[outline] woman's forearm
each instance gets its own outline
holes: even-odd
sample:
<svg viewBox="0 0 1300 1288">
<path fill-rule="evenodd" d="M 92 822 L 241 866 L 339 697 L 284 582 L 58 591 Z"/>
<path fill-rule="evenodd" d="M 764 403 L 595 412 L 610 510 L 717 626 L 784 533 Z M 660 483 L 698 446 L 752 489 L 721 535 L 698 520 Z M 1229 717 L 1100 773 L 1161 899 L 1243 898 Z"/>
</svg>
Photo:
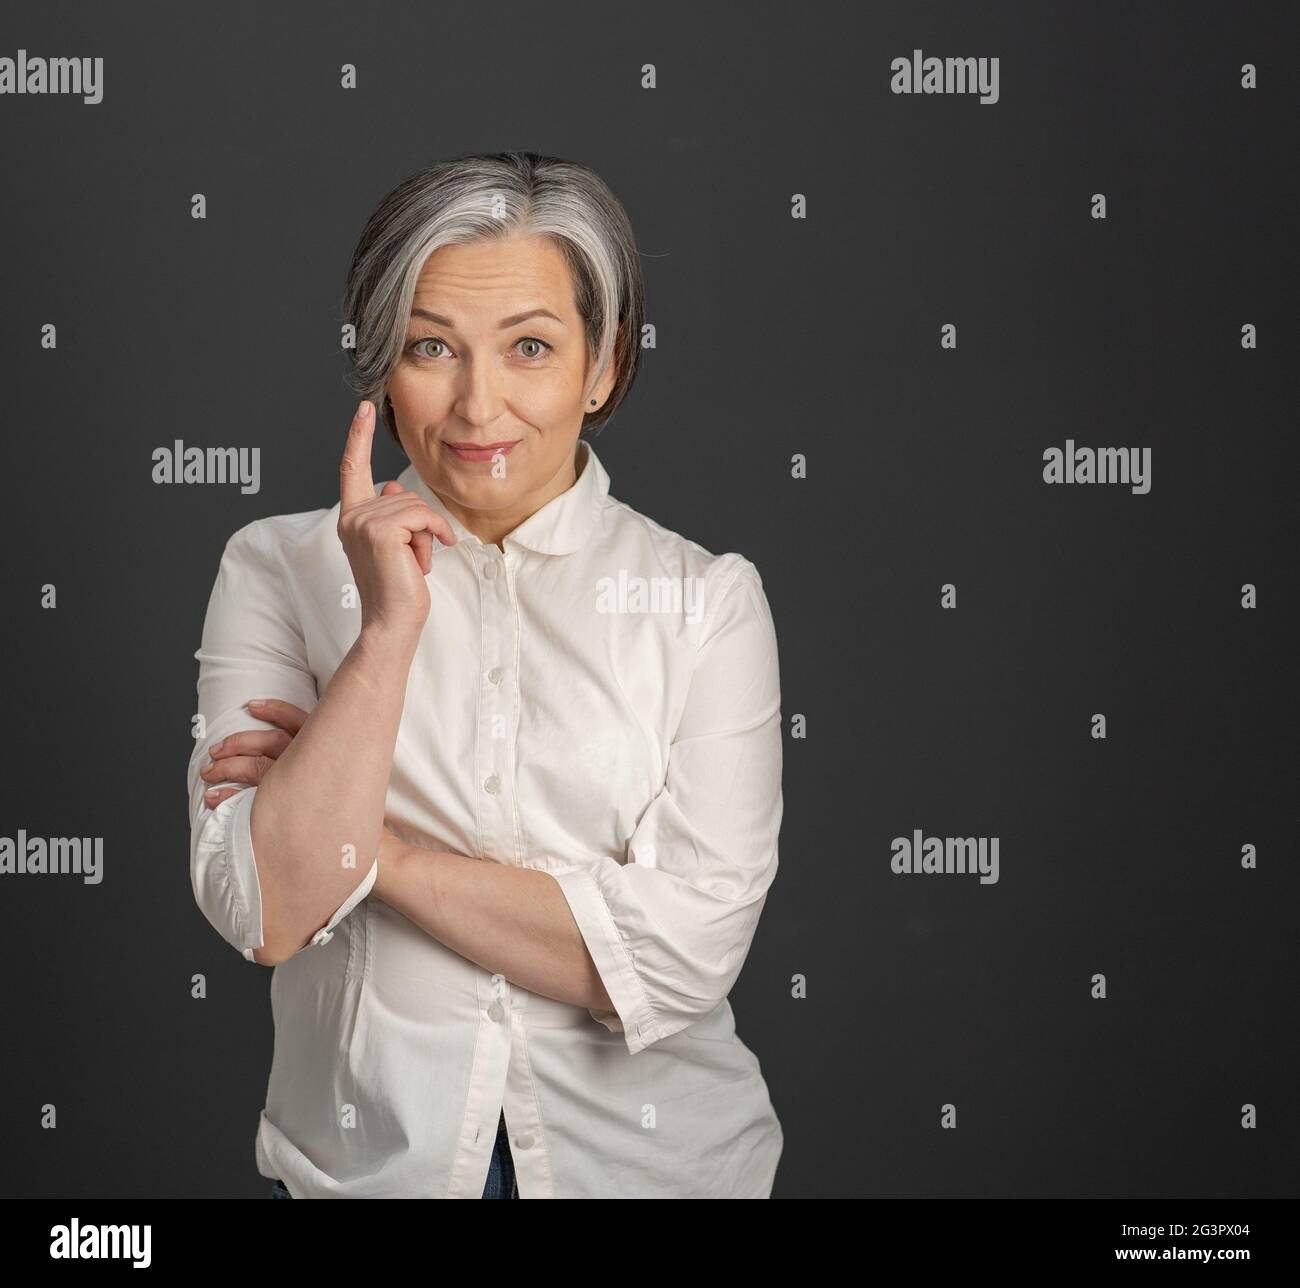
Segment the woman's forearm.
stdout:
<svg viewBox="0 0 1300 1288">
<path fill-rule="evenodd" d="M 299 732 L 262 778 L 249 817 L 262 901 L 263 947 L 253 955 L 262 964 L 276 964 L 301 949 L 366 877 L 378 851 L 394 747 L 400 723 L 409 671 L 419 636 L 414 630 L 364 628 Z"/>
<path fill-rule="evenodd" d="M 447 947 L 490 972 L 532 992 L 570 1004 L 608 1012 L 614 1009 L 558 883 L 548 873 L 411 846 L 385 835 L 380 846 L 379 868 L 372 893 Z"/>
</svg>

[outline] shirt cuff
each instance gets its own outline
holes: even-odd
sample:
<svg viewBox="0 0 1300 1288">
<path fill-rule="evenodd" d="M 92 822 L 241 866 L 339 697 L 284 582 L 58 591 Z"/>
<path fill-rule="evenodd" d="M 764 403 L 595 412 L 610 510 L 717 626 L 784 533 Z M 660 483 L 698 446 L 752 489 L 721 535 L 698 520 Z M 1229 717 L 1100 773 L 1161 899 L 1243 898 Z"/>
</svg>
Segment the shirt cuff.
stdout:
<svg viewBox="0 0 1300 1288">
<path fill-rule="evenodd" d="M 208 919 L 247 960 L 254 961 L 254 952 L 263 944 L 261 894 L 252 847 L 249 818 L 256 789 L 251 787 L 221 802 L 201 824 L 195 855 L 194 882 L 200 904 Z"/>
<path fill-rule="evenodd" d="M 630 952 L 617 927 L 593 874 L 587 868 L 574 868 L 551 873 L 563 892 L 598 973 L 617 1013 L 588 1009 L 592 1017 L 612 1032 L 623 1032 L 629 1053 L 635 1054 L 657 1040 L 661 1035 Z"/>
<path fill-rule="evenodd" d="M 220 876 L 218 898 L 219 908 L 212 909 L 220 922 L 229 926 L 234 945 L 239 948 L 245 960 L 256 963 L 255 953 L 264 943 L 260 886 L 251 836 L 251 812 L 257 788 L 251 787 L 222 802 L 203 826 L 199 842 L 199 854 L 204 870 Z M 324 945 L 332 939 L 336 927 L 371 891 L 377 878 L 378 862 L 377 856 L 369 872 L 333 914 L 325 925 L 312 936 L 308 946 Z"/>
<path fill-rule="evenodd" d="M 367 875 L 331 917 L 325 926 L 315 934 L 309 942 L 310 945 L 322 945 L 329 942 L 338 923 L 351 912 L 356 905 L 369 894 L 376 880 L 378 867 L 377 857 Z"/>
</svg>

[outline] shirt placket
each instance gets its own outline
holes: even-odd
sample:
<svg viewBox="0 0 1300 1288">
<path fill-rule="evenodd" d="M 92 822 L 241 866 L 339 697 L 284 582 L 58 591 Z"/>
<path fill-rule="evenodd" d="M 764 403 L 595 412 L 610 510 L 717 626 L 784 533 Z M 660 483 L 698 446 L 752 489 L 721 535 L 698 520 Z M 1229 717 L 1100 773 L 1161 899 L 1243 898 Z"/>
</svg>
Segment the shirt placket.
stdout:
<svg viewBox="0 0 1300 1288">
<path fill-rule="evenodd" d="M 512 684 L 507 683 L 507 668 L 516 656 L 516 621 L 506 561 L 495 545 L 482 545 L 476 553 L 480 582 L 481 632 L 478 720 L 475 754 L 477 828 L 481 858 L 507 864 L 514 862 L 514 789 L 511 749 L 515 720 Z"/>
<path fill-rule="evenodd" d="M 475 544 L 472 551 L 479 588 L 481 642 L 474 766 L 476 833 L 481 859 L 508 864 L 515 862 L 513 741 L 516 724 L 515 687 L 510 675 L 517 652 L 517 623 L 507 563 L 495 545 Z M 481 1192 L 507 1091 L 507 1080 L 510 1072 L 515 1003 L 508 980 L 483 970 L 478 983 L 479 1024 L 460 1150 L 451 1180 L 449 1196 L 478 1197 Z M 536 1120 L 534 1108 L 506 1113 L 507 1125 L 515 1136 L 516 1119 Z M 523 1133 L 522 1140 L 530 1144 L 531 1138 Z"/>
</svg>

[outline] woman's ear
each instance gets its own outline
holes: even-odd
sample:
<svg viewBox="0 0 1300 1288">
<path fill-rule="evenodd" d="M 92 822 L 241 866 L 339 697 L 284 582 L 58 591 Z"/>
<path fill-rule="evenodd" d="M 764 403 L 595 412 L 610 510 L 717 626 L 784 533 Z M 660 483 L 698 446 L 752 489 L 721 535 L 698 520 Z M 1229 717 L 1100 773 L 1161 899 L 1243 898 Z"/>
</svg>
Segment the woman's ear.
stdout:
<svg viewBox="0 0 1300 1288">
<path fill-rule="evenodd" d="M 614 390 L 621 365 L 620 361 L 627 338 L 626 323 L 620 323 L 616 332 L 614 348 L 611 359 L 599 383 L 593 391 L 593 395 L 598 399 L 598 407 L 592 410 L 598 410 L 608 401 Z"/>
</svg>

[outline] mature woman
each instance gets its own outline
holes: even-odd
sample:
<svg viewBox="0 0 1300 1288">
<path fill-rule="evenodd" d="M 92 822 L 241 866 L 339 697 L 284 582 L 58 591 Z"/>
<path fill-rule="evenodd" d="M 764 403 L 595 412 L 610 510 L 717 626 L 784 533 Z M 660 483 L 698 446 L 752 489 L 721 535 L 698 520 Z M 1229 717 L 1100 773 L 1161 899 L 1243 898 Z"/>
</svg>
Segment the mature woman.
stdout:
<svg viewBox="0 0 1300 1288">
<path fill-rule="evenodd" d="M 270 967 L 276 1049 L 255 1143 L 258 1168 L 284 1197 L 769 1197 L 784 1138 L 756 1058 L 738 1038 L 727 996 L 743 964 L 777 864 L 782 752 L 777 646 L 757 570 L 739 554 L 713 555 L 612 498 L 607 473 L 582 433 L 602 426 L 634 384 L 643 322 L 643 283 L 625 210 L 596 174 L 571 162 L 517 153 L 460 158 L 417 173 L 386 197 L 365 226 L 346 284 L 345 319 L 355 328 L 354 381 L 362 399 L 344 445 L 335 507 L 261 519 L 237 531 L 224 549 L 198 652 L 200 735 L 190 766 L 193 891 L 207 919 L 247 959 Z M 378 407 L 412 463 L 379 489 L 371 479 L 371 440 Z M 655 451 L 681 450 L 657 434 Z"/>
</svg>

